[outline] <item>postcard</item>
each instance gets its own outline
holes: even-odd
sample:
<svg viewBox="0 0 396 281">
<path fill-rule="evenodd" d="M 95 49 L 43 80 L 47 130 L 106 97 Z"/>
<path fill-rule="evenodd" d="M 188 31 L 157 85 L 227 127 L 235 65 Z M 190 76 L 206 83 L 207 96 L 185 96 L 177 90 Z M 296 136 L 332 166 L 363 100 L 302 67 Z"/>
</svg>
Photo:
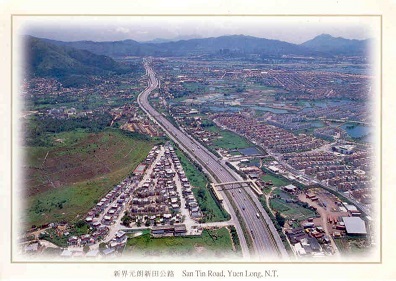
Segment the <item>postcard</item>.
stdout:
<svg viewBox="0 0 396 281">
<path fill-rule="evenodd" d="M 392 130 L 387 125 L 391 115 L 390 76 L 392 20 L 386 7 L 392 5 L 384 0 L 369 13 L 369 1 L 352 13 L 349 4 L 334 12 L 335 5 L 315 5 L 308 14 L 295 4 L 279 13 L 279 7 L 271 7 L 271 14 L 257 3 L 249 8 L 237 1 L 234 5 L 182 6 L 176 14 L 158 2 L 157 13 L 149 12 L 147 3 L 134 10 L 135 4 L 110 8 L 105 14 L 95 6 L 88 14 L 89 6 L 73 6 L 73 10 L 41 6 L 21 10 L 18 2 L 5 6 L 9 16 L 3 28 L 8 45 L 3 69 L 8 91 L 1 103 L 5 127 L 2 145 L 4 152 L 3 171 L 8 177 L 2 189 L 5 231 L 2 235 L 2 276 L 6 279 L 80 278 L 101 279 L 172 279 L 213 280 L 318 278 L 322 279 L 395 278 L 392 262 L 392 173 Z"/>
</svg>

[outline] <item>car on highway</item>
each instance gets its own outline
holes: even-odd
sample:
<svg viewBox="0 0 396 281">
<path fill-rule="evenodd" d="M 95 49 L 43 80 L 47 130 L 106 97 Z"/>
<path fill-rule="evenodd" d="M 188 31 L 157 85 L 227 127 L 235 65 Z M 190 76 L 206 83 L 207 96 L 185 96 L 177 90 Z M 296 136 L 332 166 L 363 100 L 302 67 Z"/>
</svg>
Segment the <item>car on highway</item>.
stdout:
<svg viewBox="0 0 396 281">
<path fill-rule="evenodd" d="M 257 218 L 261 218 L 260 217 L 259 213 L 256 213 Z"/>
</svg>

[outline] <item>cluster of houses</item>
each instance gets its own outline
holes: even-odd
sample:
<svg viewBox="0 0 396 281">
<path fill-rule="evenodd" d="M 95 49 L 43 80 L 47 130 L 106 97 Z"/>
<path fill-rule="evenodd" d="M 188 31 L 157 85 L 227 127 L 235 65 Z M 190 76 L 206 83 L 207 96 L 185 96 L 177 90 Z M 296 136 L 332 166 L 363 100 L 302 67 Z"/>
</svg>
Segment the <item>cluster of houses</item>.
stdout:
<svg viewBox="0 0 396 281">
<path fill-rule="evenodd" d="M 295 153 L 284 155 L 283 159 L 287 161 L 287 163 L 299 170 L 305 169 L 309 173 L 309 169 L 313 167 L 318 168 L 317 172 L 321 171 L 325 171 L 325 167 L 338 164 L 341 160 L 337 158 L 337 156 L 332 153 L 321 151 L 323 152 L 305 153 Z M 323 168 L 323 170 L 320 169 Z"/>
<path fill-rule="evenodd" d="M 108 257 L 116 255 L 117 252 L 125 247 L 127 240 L 127 236 L 125 232 L 120 230 L 115 235 L 113 239 L 107 243 L 106 247 L 102 249 L 97 249 L 99 248 L 92 249 L 85 253 L 81 250 L 65 249 L 60 253 L 60 257 L 65 258 L 79 258 L 84 257 L 89 258 Z M 87 246 L 93 245 L 89 242 L 83 242 L 81 237 L 81 244 L 77 246 L 89 245 Z M 84 241 L 86 240 L 88 239 L 84 239 Z"/>
<path fill-rule="evenodd" d="M 285 232 L 291 244 L 293 245 L 294 251 L 298 257 L 302 258 L 305 257 L 321 257 L 325 256 L 325 253 L 332 254 L 333 250 L 330 243 L 330 239 L 324 232 L 323 227 L 315 227 L 313 223 L 307 223 L 303 225 L 303 226 L 291 229 L 286 230 Z"/>
<path fill-rule="evenodd" d="M 370 91 L 370 85 L 371 81 L 362 75 L 351 75 L 337 72 L 315 71 L 295 71 L 292 69 L 274 69 L 267 71 L 261 71 L 260 76 L 259 76 L 262 83 L 274 87 L 278 87 L 294 93 L 291 95 L 287 92 L 281 96 L 286 98 L 289 100 L 320 100 L 326 98 L 349 98 L 353 97 L 357 99 L 367 98 L 367 96 Z M 341 81 L 338 83 L 334 83 L 334 81 Z"/>
<path fill-rule="evenodd" d="M 55 108 L 54 108 L 47 110 L 47 115 L 54 118 L 59 119 L 66 119 L 72 117 L 83 117 L 88 115 L 86 114 L 92 114 L 93 112 L 91 110 L 78 112 L 77 111 L 75 108 L 69 108 L 62 106 L 63 107 Z"/>
<path fill-rule="evenodd" d="M 318 128 L 314 130 L 314 136 L 320 138 L 324 139 L 328 141 L 333 141 L 337 138 L 338 139 L 344 139 L 347 135 L 347 133 L 343 130 L 337 127 L 334 127 L 328 126 L 326 127 Z"/>
<path fill-rule="evenodd" d="M 288 164 L 299 170 L 304 170 L 304 173 L 308 175 L 315 176 L 319 181 L 324 181 L 329 185 L 337 187 L 341 191 L 345 191 L 369 187 L 372 183 L 370 177 L 363 169 L 367 168 L 366 164 L 365 166 L 355 165 L 354 161 L 358 162 L 359 160 L 366 161 L 367 152 L 360 152 L 360 151 L 349 153 L 355 149 L 354 146 L 342 145 L 335 148 L 344 149 L 343 156 L 337 155 L 331 152 L 299 153 L 288 154 L 283 156 L 283 159 L 287 161 Z"/>
<path fill-rule="evenodd" d="M 270 125 L 258 123 L 256 119 L 244 116 L 240 114 L 220 114 L 216 116 L 216 121 L 221 125 L 235 132 L 243 135 L 261 145 L 278 153 L 290 153 L 298 151 L 305 151 L 314 149 L 320 147 L 325 143 L 323 140 L 314 138 L 311 136 L 302 134 L 298 135 L 295 135 L 283 129 Z"/>
<path fill-rule="evenodd" d="M 353 190 L 351 193 L 352 196 L 364 204 L 369 204 L 373 202 L 373 195 L 372 188 L 359 188 L 361 189 Z"/>
<path fill-rule="evenodd" d="M 370 162 L 371 164 L 373 160 L 372 152 L 362 150 L 360 151 L 355 151 L 352 155 L 348 155 L 344 157 L 345 161 L 349 163 L 355 167 L 361 169 L 365 171 L 369 171 L 371 168 Z"/>
<path fill-rule="evenodd" d="M 80 236 L 73 236 L 69 237 L 67 242 L 69 247 L 70 246 L 74 246 L 81 247 L 86 245 L 90 246 L 96 244 L 97 242 L 102 240 L 108 235 L 109 231 L 109 227 L 102 225 L 98 222 L 97 222 L 93 224 L 92 223 L 93 230 L 91 233 L 82 235 Z"/>
<path fill-rule="evenodd" d="M 311 123 L 307 122 L 306 118 L 300 115 L 296 114 L 273 114 L 270 119 L 267 120 L 267 123 L 283 129 L 290 130 L 297 130 L 308 129 L 312 127 Z"/>
<path fill-rule="evenodd" d="M 68 242 L 68 246 L 77 246 L 92 245 L 103 239 L 107 236 L 109 232 L 109 228 L 115 221 L 123 211 L 125 203 L 129 196 L 129 188 L 125 179 L 121 184 L 116 186 L 104 197 L 99 201 L 95 207 L 88 212 L 85 222 L 93 229 L 90 234 L 86 234 L 79 236 L 73 236 L 69 237 Z"/>
<path fill-rule="evenodd" d="M 324 180 L 329 179 L 329 183 L 332 182 L 332 179 L 337 178 L 341 179 L 345 181 L 358 182 L 364 182 L 369 180 L 367 176 L 364 174 L 356 174 L 355 171 L 347 169 L 343 169 L 346 167 L 340 165 L 339 169 L 330 170 L 323 172 L 317 172 L 316 177 L 320 180 Z M 335 180 L 334 183 L 336 182 Z"/>
<path fill-rule="evenodd" d="M 313 109 L 305 112 L 305 116 L 312 118 L 322 118 L 338 120 L 344 120 L 363 121 L 367 116 L 367 109 L 365 104 L 358 103 L 354 103 L 350 102 L 350 103 L 333 106 L 323 107 L 325 108 Z"/>
<path fill-rule="evenodd" d="M 180 199 L 177 191 L 175 177 L 175 173 L 172 166 L 172 159 L 166 154 L 159 157 L 158 162 L 152 163 L 152 170 L 149 176 L 143 184 L 139 188 L 134 191 L 132 200 L 130 202 L 130 210 L 131 214 L 140 215 L 147 215 L 171 213 L 173 211 L 178 212 L 180 208 Z M 158 153 L 154 153 L 155 157 L 150 157 L 152 162 Z"/>
<path fill-rule="evenodd" d="M 179 119 L 181 124 L 185 124 L 186 130 L 186 131 L 196 139 L 197 139 L 208 145 L 211 145 L 215 139 L 219 138 L 219 133 L 210 131 L 209 130 L 205 130 L 203 126 L 202 127 L 201 117 L 197 116 L 193 117 L 183 117 L 177 118 L 175 119 Z M 173 107 L 176 108 L 178 107 Z"/>
<path fill-rule="evenodd" d="M 110 226 L 113 225 L 123 211 L 132 191 L 131 184 L 136 185 L 136 180 L 134 176 L 130 179 L 126 179 L 120 184 L 116 186 L 101 199 L 88 213 L 84 221 L 89 225 L 92 230 L 89 234 L 85 234 L 80 236 L 72 236 L 68 238 L 68 246 L 79 246 L 92 245 L 104 239 L 108 234 L 110 230 Z"/>
<path fill-rule="evenodd" d="M 131 182 L 135 187 L 136 183 L 134 178 L 130 179 L 126 179 L 120 184 L 116 186 L 97 203 L 95 207 L 88 212 L 88 215 L 85 220 L 88 224 L 93 224 L 98 222 L 94 219 L 102 216 L 101 224 L 105 225 L 109 225 L 113 224 L 115 220 L 119 217 L 123 210 L 130 197 L 133 188 L 130 187 Z"/>
<path fill-rule="evenodd" d="M 185 174 L 179 159 L 176 154 L 173 147 L 168 144 L 164 148 L 164 153 L 159 157 L 158 161 L 152 164 L 153 167 L 148 179 L 142 184 L 140 188 L 136 189 L 130 202 L 130 213 L 133 215 L 147 215 L 149 220 L 152 216 L 154 221 L 160 218 L 161 222 L 168 223 L 171 221 L 176 222 L 180 220 L 175 214 L 180 213 L 181 207 L 188 208 L 191 218 L 200 218 L 202 214 L 195 198 L 192 192 L 190 184 Z M 186 206 L 181 206 L 180 192 L 176 186 L 181 185 L 181 192 L 186 202 Z M 152 162 L 158 157 L 158 152 L 154 152 L 148 156 Z"/>
</svg>

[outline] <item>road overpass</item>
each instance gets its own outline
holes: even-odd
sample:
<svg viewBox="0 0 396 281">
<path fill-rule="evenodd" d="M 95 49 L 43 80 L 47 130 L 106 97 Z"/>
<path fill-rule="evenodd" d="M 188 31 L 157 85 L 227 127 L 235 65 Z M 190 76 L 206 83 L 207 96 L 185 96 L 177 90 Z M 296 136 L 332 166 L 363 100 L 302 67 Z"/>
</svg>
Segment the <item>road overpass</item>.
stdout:
<svg viewBox="0 0 396 281">
<path fill-rule="evenodd" d="M 282 259 L 288 259 L 288 255 L 277 231 L 267 213 L 265 212 L 255 194 L 249 189 L 242 189 L 242 191 L 232 194 L 226 190 L 221 191 L 223 195 L 225 208 L 230 214 L 234 220 L 236 229 L 239 237 L 243 254 L 245 258 L 251 258 L 252 260 L 271 261 Z M 153 70 L 150 65 L 151 59 L 144 59 L 144 65 L 148 79 L 148 84 L 146 89 L 139 94 L 138 99 L 138 103 L 144 112 L 166 132 L 168 136 L 180 146 L 185 152 L 202 166 L 204 171 L 208 174 L 214 183 L 231 182 L 244 180 L 198 142 L 186 133 L 177 128 L 162 115 L 157 112 L 148 102 L 148 95 L 159 86 L 159 82 Z"/>
</svg>

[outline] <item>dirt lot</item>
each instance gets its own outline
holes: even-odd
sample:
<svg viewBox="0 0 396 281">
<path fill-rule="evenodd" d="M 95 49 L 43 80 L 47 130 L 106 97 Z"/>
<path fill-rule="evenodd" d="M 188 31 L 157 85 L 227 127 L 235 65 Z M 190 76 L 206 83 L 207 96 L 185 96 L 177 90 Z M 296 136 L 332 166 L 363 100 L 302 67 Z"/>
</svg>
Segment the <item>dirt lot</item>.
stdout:
<svg viewBox="0 0 396 281">
<path fill-rule="evenodd" d="M 348 216 L 348 212 L 345 212 L 339 209 L 339 206 L 334 203 L 337 201 L 339 201 L 337 197 L 330 193 L 322 189 L 310 189 L 309 192 L 315 194 L 318 199 L 317 201 L 312 201 L 311 199 L 307 198 L 305 194 L 300 194 L 298 197 L 301 201 L 306 202 L 317 209 L 318 213 L 322 216 L 319 218 L 314 218 L 315 226 L 322 226 L 327 234 L 332 236 L 335 231 L 341 232 L 335 229 L 335 225 L 328 222 L 328 218 L 335 219 L 339 217 Z"/>
</svg>

